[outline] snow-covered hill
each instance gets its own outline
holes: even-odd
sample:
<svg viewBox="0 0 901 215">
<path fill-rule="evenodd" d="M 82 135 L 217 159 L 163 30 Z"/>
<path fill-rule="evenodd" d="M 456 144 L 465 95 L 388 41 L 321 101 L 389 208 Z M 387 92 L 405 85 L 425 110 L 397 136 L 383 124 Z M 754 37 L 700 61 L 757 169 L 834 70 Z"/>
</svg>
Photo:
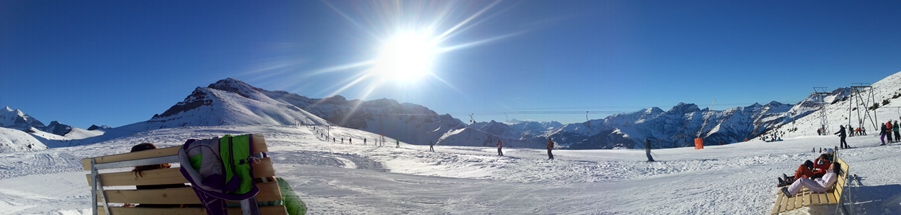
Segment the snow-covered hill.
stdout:
<svg viewBox="0 0 901 215">
<path fill-rule="evenodd" d="M 47 149 L 47 146 L 46 146 L 38 140 L 32 136 L 24 132 L 19 130 L 0 127 L 0 153 L 16 152 Z"/>
<path fill-rule="evenodd" d="M 517 148 L 542 148 L 546 146 L 547 137 L 554 131 L 564 126 L 558 122 L 541 122 L 527 121 L 497 122 L 493 120 L 489 122 L 480 122 L 468 125 L 464 128 L 456 129 L 447 132 L 439 139 L 438 144 L 443 145 L 476 146 L 480 146 L 495 147 L 499 140 L 503 142 L 505 146 Z"/>
<path fill-rule="evenodd" d="M 653 153 L 658 162 L 645 162 L 644 150 L 557 150 L 555 160 L 547 160 L 544 149 L 505 148 L 504 157 L 497 156 L 494 148 L 463 146 L 435 146 L 436 152 L 430 153 L 427 146 L 402 143 L 396 148 L 392 139 L 386 146 L 332 143 L 317 135 L 320 127 L 253 125 L 168 128 L 143 132 L 94 144 L 35 151 L 0 153 L 0 214 L 90 214 L 90 191 L 80 162 L 82 158 L 127 152 L 135 143 L 150 142 L 162 147 L 176 146 L 191 138 L 205 138 L 227 134 L 262 133 L 265 137 L 278 176 L 286 179 L 309 208 L 309 214 L 768 214 L 779 193 L 774 186 L 776 177 L 794 170 L 803 161 L 818 156 L 811 148 L 833 147 L 839 138 L 834 136 L 790 137 L 781 142 L 765 142 L 757 140 L 696 150 L 692 148 L 654 149 Z M 861 177 L 862 184 L 844 188 L 853 198 L 845 198 L 853 214 L 901 214 L 901 188 L 898 184 L 899 168 L 885 168 L 901 162 L 901 156 L 894 156 L 901 145 L 879 146 L 878 136 L 871 136 L 849 138 L 855 148 L 839 151 L 841 158 L 851 165 L 851 172 Z M 378 134 L 333 126 L 332 132 L 347 137 L 372 139 Z M 834 214 L 834 205 L 797 209 L 792 214 Z M 798 127 L 802 130 L 814 127 Z"/>
<path fill-rule="evenodd" d="M 767 133 L 784 133 L 786 137 L 806 136 L 817 135 L 817 128 L 820 128 L 823 121 L 823 115 L 826 119 L 826 134 L 831 135 L 839 130 L 840 126 L 858 128 L 863 126 L 868 134 L 879 134 L 879 126 L 889 121 L 893 122 L 901 118 L 901 71 L 871 84 L 869 88 L 860 88 L 859 93 L 847 88 L 842 88 L 844 97 L 831 98 L 822 113 L 818 112 L 799 118 L 793 124 L 783 126 Z"/>
</svg>

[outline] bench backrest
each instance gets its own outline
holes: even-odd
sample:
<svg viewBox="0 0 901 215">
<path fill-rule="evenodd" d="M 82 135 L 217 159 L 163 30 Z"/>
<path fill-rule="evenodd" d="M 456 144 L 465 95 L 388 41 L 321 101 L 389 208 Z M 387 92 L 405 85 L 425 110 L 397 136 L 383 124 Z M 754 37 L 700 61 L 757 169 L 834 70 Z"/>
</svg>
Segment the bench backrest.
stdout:
<svg viewBox="0 0 901 215">
<path fill-rule="evenodd" d="M 178 162 L 178 153 L 180 146 L 119 154 L 82 159 L 84 170 L 92 171 L 94 167 L 99 171 L 105 169 L 115 169 L 110 171 L 104 171 L 98 174 L 103 193 L 92 191 L 97 201 L 101 203 L 105 201 L 114 205 L 120 205 L 124 203 L 137 204 L 163 204 L 180 205 L 197 204 L 201 203 L 191 187 L 176 188 L 135 190 L 135 185 L 160 185 L 183 184 L 188 183 L 177 167 L 142 171 L 142 177 L 137 176 L 130 170 L 135 166 Z M 259 204 L 268 206 L 260 206 L 261 214 L 287 214 L 284 205 L 272 205 L 282 201 L 282 197 L 277 181 L 268 180 L 276 175 L 270 158 L 264 156 L 259 162 L 252 163 L 256 186 L 261 190 L 256 197 Z M 164 208 L 120 207 L 110 207 L 111 214 L 206 214 L 203 208 Z M 262 135 L 254 133 L 252 142 L 255 153 L 267 153 L 268 149 Z M 88 186 L 93 186 L 94 178 L 93 174 L 86 174 Z M 240 208 L 229 209 L 229 214 L 241 214 Z M 94 208 L 97 213 L 106 215 L 106 210 Z"/>
<path fill-rule="evenodd" d="M 841 170 L 837 174 L 838 177 L 836 182 L 834 186 L 833 187 L 836 197 L 840 198 L 846 184 L 847 184 L 849 167 L 843 160 L 839 158 L 835 158 L 836 162 L 837 163 L 841 165 Z"/>
</svg>

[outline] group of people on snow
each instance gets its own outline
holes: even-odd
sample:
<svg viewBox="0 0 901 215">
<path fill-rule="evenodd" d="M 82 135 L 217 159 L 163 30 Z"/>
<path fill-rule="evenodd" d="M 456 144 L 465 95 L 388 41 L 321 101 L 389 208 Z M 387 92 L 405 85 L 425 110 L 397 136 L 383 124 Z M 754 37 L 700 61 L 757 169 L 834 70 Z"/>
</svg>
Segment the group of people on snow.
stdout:
<svg viewBox="0 0 901 215">
<path fill-rule="evenodd" d="M 892 143 L 901 141 L 901 126 L 900 128 L 897 120 L 894 121 L 890 120 L 889 121 L 881 125 L 880 132 L 880 139 L 882 143 L 881 145 L 886 145 L 886 139 L 888 139 L 888 143 Z M 894 138 L 892 137 L 894 133 Z"/>
<path fill-rule="evenodd" d="M 793 176 L 789 176 L 785 174 L 781 177 L 777 177 L 777 186 L 784 195 L 789 197 L 797 194 L 804 187 L 814 192 L 824 192 L 832 188 L 837 180 L 838 174 L 841 170 L 841 165 L 834 162 L 834 149 L 828 148 L 819 156 L 814 161 L 806 160 L 803 164 L 799 165 Z"/>
</svg>

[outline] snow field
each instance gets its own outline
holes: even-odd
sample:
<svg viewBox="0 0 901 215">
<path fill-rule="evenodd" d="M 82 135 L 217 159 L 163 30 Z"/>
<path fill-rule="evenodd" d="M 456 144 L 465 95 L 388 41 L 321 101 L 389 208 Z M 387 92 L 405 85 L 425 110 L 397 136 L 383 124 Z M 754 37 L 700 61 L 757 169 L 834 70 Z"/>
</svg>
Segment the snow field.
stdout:
<svg viewBox="0 0 901 215">
<path fill-rule="evenodd" d="M 789 138 L 781 142 L 754 141 L 720 146 L 708 146 L 704 149 L 683 148 L 652 150 L 658 162 L 645 162 L 644 150 L 554 150 L 556 160 L 547 160 L 545 149 L 504 148 L 504 157 L 497 156 L 495 147 L 436 146 L 436 153 L 428 152 L 428 146 L 403 144 L 396 149 L 391 139 L 383 146 L 326 142 L 309 128 L 290 126 L 217 126 L 154 130 L 95 144 L 26 152 L 0 154 L 0 214 L 89 214 L 89 189 L 80 162 L 81 158 L 126 152 L 134 143 L 151 142 L 163 147 L 179 145 L 186 139 L 245 133 L 264 133 L 278 175 L 286 179 L 308 205 L 310 214 L 762 214 L 769 213 L 776 198 L 775 177 L 792 171 L 805 160 L 815 158 L 818 153 L 810 150 L 821 147 L 831 147 L 838 142 L 838 137 L 828 136 Z M 901 145 L 878 146 L 878 136 L 849 137 L 849 144 L 857 148 L 840 151 L 840 156 L 851 165 L 850 171 L 862 177 L 864 186 L 849 188 L 854 214 L 901 214 L 901 186 L 897 177 L 901 172 L 895 165 L 901 161 Z M 368 132 L 333 127 L 334 133 L 356 138 L 377 136 Z M 791 212 L 795 214 L 831 214 L 831 208 L 815 207 Z"/>
</svg>

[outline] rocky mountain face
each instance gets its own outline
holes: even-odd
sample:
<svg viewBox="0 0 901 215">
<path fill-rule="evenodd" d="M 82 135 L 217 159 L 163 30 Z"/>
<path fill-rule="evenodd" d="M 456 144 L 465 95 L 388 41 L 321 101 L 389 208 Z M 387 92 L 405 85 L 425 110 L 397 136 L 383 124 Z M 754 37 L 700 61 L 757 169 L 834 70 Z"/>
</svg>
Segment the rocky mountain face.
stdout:
<svg viewBox="0 0 901 215">
<path fill-rule="evenodd" d="M 544 148 L 547 138 L 553 138 L 558 145 L 574 149 L 643 148 L 645 139 L 651 139 L 655 148 L 685 147 L 693 145 L 693 139 L 700 136 L 708 144 L 732 143 L 754 138 L 777 127 L 790 123 L 794 119 L 805 116 L 816 110 L 821 103 L 839 100 L 847 96 L 846 90 L 837 90 L 825 98 L 812 97 L 796 105 L 773 102 L 715 111 L 700 109 L 697 105 L 681 103 L 666 111 L 654 107 L 632 113 L 614 115 L 584 123 L 562 124 L 555 122 L 481 122 L 468 125 L 448 114 L 440 115 L 424 106 L 387 99 L 380 99 L 368 101 L 348 100 L 342 96 L 314 99 L 283 91 L 268 91 L 231 78 L 219 81 L 204 88 L 199 87 L 184 100 L 148 121 L 147 129 L 186 126 L 245 124 L 277 124 L 282 125 L 305 124 L 328 124 L 367 131 L 410 143 L 423 145 L 433 142 L 442 145 L 495 146 L 499 140 L 512 147 Z"/>
<path fill-rule="evenodd" d="M 149 130 L 163 128 L 194 126 L 241 125 L 267 124 L 272 125 L 325 125 L 326 121 L 293 105 L 273 99 L 264 94 L 269 91 L 251 86 L 241 81 L 229 78 L 221 80 L 206 87 L 198 87 L 181 102 L 177 103 L 161 114 L 156 114 L 149 120 L 137 125 L 130 125 L 130 130 Z"/>
<path fill-rule="evenodd" d="M 380 134 L 409 143 L 425 145 L 432 141 L 437 141 L 443 135 L 449 131 L 466 127 L 463 122 L 447 114 L 441 115 L 423 106 L 407 103 L 399 103 L 395 100 L 385 99 L 379 99 L 370 101 L 348 100 L 340 95 L 321 99 L 313 99 L 282 91 L 272 91 L 265 93 L 272 98 L 293 105 L 329 121 L 334 125 L 368 131 L 373 133 Z"/>
<path fill-rule="evenodd" d="M 588 123 L 568 124 L 550 136 L 572 149 L 644 148 L 644 139 L 650 139 L 654 148 L 667 148 L 693 146 L 695 138 L 701 137 L 706 145 L 715 145 L 738 142 L 755 138 L 771 130 L 790 123 L 795 119 L 808 115 L 820 108 L 813 94 L 810 98 L 796 105 L 784 104 L 775 101 L 765 104 L 755 104 L 745 107 L 739 107 L 718 111 L 712 111 L 708 109 L 699 109 L 697 105 L 681 103 L 666 111 L 656 108 L 652 108 L 632 113 L 611 115 L 601 120 L 593 120 Z M 842 91 L 838 90 L 831 95 L 831 99 L 840 99 L 846 96 Z"/>
<path fill-rule="evenodd" d="M 176 104 L 161 114 L 156 115 L 135 130 L 143 130 L 174 127 L 247 124 L 304 125 L 324 125 L 329 124 L 372 132 L 413 144 L 428 144 L 428 141 L 435 141 L 446 132 L 452 129 L 462 128 L 466 125 L 449 115 L 439 115 L 425 107 L 407 103 L 401 104 L 394 100 L 382 99 L 370 101 L 348 100 L 340 96 L 318 99 L 313 99 L 282 91 L 270 91 L 255 87 L 238 80 L 229 78 L 221 80 L 204 88 L 198 87 L 183 101 Z"/>
<path fill-rule="evenodd" d="M 40 121 L 17 109 L 14 110 L 8 106 L 0 110 L 0 127 L 10 128 L 28 132 L 33 131 L 32 129 L 43 131 L 63 136 L 67 134 L 72 130 L 71 126 L 59 123 L 58 121 L 52 121 L 50 125 L 45 125 Z"/>
<path fill-rule="evenodd" d="M 94 130 L 104 130 L 112 128 L 106 125 L 101 126 L 95 125 L 91 125 L 87 130 L 91 131 Z"/>
</svg>

